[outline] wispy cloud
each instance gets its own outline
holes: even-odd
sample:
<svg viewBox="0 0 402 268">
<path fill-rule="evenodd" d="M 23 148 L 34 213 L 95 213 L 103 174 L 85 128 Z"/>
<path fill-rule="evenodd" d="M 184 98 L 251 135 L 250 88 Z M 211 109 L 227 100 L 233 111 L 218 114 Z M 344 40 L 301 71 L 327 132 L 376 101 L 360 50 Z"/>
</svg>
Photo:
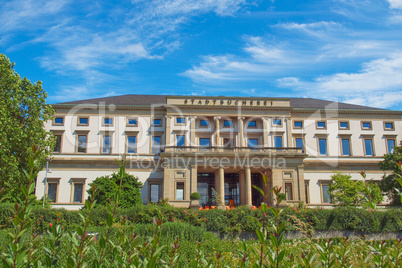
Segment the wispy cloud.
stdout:
<svg viewBox="0 0 402 268">
<path fill-rule="evenodd" d="M 388 0 L 389 4 L 390 4 L 390 8 L 395 9 L 402 9 L 402 0 Z"/>
</svg>

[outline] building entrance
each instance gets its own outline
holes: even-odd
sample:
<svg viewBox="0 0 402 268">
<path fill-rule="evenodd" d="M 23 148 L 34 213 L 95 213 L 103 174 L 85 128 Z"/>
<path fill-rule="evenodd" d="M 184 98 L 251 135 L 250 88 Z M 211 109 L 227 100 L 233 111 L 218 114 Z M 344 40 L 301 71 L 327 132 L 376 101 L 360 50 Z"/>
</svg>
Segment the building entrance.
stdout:
<svg viewBox="0 0 402 268">
<path fill-rule="evenodd" d="M 253 187 L 252 188 L 252 205 L 257 207 L 260 206 L 264 199 L 263 198 L 263 197 L 259 191 Z M 251 176 L 251 181 L 252 185 L 254 185 L 260 188 L 261 189 L 265 189 L 262 177 L 263 176 L 259 173 L 252 173 Z"/>
</svg>

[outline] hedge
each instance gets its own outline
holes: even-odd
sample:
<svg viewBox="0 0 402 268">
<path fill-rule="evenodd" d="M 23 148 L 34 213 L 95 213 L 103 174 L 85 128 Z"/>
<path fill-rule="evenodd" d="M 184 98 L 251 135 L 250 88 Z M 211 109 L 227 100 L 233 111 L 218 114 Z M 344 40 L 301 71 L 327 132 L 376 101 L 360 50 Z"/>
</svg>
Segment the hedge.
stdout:
<svg viewBox="0 0 402 268">
<path fill-rule="evenodd" d="M 162 217 L 164 222 L 176 222 L 187 223 L 193 226 L 203 227 L 206 230 L 227 233 L 241 231 L 250 231 L 254 232 L 258 225 L 256 221 L 261 220 L 263 216 L 260 209 L 252 209 L 248 207 L 241 207 L 231 210 L 205 210 L 201 211 L 188 209 L 176 208 L 167 205 L 163 206 L 153 205 L 143 205 L 127 209 L 117 209 L 117 219 L 125 215 L 129 221 L 138 224 L 147 224 L 151 223 L 154 217 Z M 351 207 L 342 207 L 330 209 L 290 208 L 286 207 L 280 221 L 286 221 L 293 223 L 292 216 L 296 216 L 298 220 L 309 224 L 316 230 L 345 230 L 369 232 L 383 232 L 400 231 L 402 228 L 402 209 L 398 208 L 390 208 L 379 211 L 374 211 Z M 35 207 L 32 212 L 31 216 L 35 230 L 42 232 L 48 228 L 50 223 L 61 223 L 64 229 L 72 230 L 77 226 L 81 224 L 80 212 L 86 215 L 87 210 L 75 211 L 70 211 L 63 209 L 55 209 Z M 98 206 L 91 212 L 91 227 L 95 227 L 100 228 L 106 226 L 107 212 L 106 207 Z M 0 204 L 0 228 L 8 228 L 13 215 L 13 204 Z M 267 213 L 267 217 L 273 221 L 273 213 Z"/>
</svg>

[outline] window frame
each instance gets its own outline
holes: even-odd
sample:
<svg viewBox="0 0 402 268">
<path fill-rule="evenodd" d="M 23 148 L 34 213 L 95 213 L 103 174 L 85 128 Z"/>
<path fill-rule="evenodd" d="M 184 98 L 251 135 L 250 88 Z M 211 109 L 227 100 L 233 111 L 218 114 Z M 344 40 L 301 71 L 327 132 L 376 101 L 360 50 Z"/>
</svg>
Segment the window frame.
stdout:
<svg viewBox="0 0 402 268">
<path fill-rule="evenodd" d="M 175 180 L 175 200 L 178 201 L 182 201 L 186 200 L 186 181 L 184 180 Z M 183 199 L 177 199 L 177 190 L 180 189 L 176 186 L 178 186 L 178 183 L 183 183 Z"/>
<path fill-rule="evenodd" d="M 225 119 L 223 122 L 223 128 L 233 128 L 233 121 L 229 119 Z M 225 123 L 228 122 L 231 124 L 228 126 L 226 126 Z"/>
<path fill-rule="evenodd" d="M 125 147 L 126 151 L 125 149 L 126 154 L 136 154 L 138 153 L 137 148 L 137 134 L 128 133 L 127 135 L 126 133 L 126 149 Z M 135 137 L 135 146 L 134 151 L 136 152 L 132 153 L 128 152 L 128 148 L 129 142 L 128 143 L 129 137 Z"/>
<path fill-rule="evenodd" d="M 199 127 L 202 128 L 209 128 L 210 126 L 210 121 L 207 119 L 200 119 L 199 122 Z M 203 121 L 207 122 L 207 125 L 205 126 L 203 126 L 201 122 Z"/>
<path fill-rule="evenodd" d="M 126 120 L 126 127 L 137 127 L 138 125 L 138 117 L 128 117 Z M 130 119 L 131 120 L 136 120 L 136 123 L 134 124 L 129 124 Z"/>
<path fill-rule="evenodd" d="M 247 128 L 255 129 L 258 128 L 257 120 L 251 120 L 247 121 Z M 254 122 L 255 124 L 255 126 L 250 126 L 250 122 Z"/>
<path fill-rule="evenodd" d="M 317 139 L 317 147 L 318 151 L 317 149 L 318 156 L 329 156 L 328 147 L 328 139 L 325 135 L 325 137 L 322 136 L 318 136 Z M 320 141 L 321 139 L 325 140 L 325 148 L 326 154 L 321 154 L 320 145 Z"/>
<path fill-rule="evenodd" d="M 271 125 L 273 127 L 281 127 L 283 126 L 283 122 L 282 118 L 272 118 Z M 275 121 L 279 121 L 279 124 L 275 124 Z"/>
<path fill-rule="evenodd" d="M 175 146 L 178 147 L 185 147 L 186 145 L 186 135 L 184 134 L 175 134 Z M 180 136 L 184 137 L 184 144 L 182 145 L 178 145 L 178 137 L 182 137 Z"/>
<path fill-rule="evenodd" d="M 247 138 L 247 148 L 258 148 L 259 146 L 259 139 L 254 137 L 250 137 L 252 138 Z M 257 142 L 256 146 L 251 147 L 249 146 L 250 144 L 250 140 L 256 140 Z"/>
<path fill-rule="evenodd" d="M 85 202 L 85 194 L 86 182 L 86 178 L 71 178 L 71 185 L 70 202 L 72 204 L 84 204 Z M 74 198 L 75 188 L 77 184 L 82 184 L 83 186 L 82 192 L 81 203 L 75 202 L 74 203 Z"/>
<path fill-rule="evenodd" d="M 352 149 L 351 138 L 348 136 L 340 136 L 340 141 L 341 151 L 341 155 L 344 156 L 350 156 L 354 155 L 352 153 Z M 348 140 L 349 144 L 349 155 L 345 155 L 344 152 L 343 144 L 343 140 Z"/>
<path fill-rule="evenodd" d="M 341 130 L 350 130 L 350 122 L 348 121 L 339 121 L 338 125 L 338 129 Z M 342 127 L 341 128 L 341 123 L 346 123 L 347 125 L 347 127 L 346 128 Z"/>
<path fill-rule="evenodd" d="M 303 129 L 304 125 L 304 120 L 293 120 L 293 124 L 291 125 L 293 125 L 293 129 Z M 296 122 L 300 122 L 301 124 L 301 126 L 300 127 L 296 126 L 295 125 Z"/>
<path fill-rule="evenodd" d="M 273 142 L 274 148 L 281 148 L 285 147 L 282 145 L 284 145 L 283 140 L 283 135 L 274 135 L 273 138 Z M 279 147 L 276 146 L 276 138 L 281 138 L 281 146 Z"/>
<path fill-rule="evenodd" d="M 305 143 L 304 136 L 294 136 L 293 138 L 294 140 L 294 144 L 296 148 L 298 148 L 302 149 L 303 154 L 305 151 Z M 303 146 L 301 147 L 297 147 L 297 143 L 296 141 L 297 139 L 301 139 L 303 144 Z"/>
<path fill-rule="evenodd" d="M 185 126 L 187 123 L 187 117 L 183 116 L 175 116 L 175 121 L 174 121 L 176 126 Z M 182 123 L 178 123 L 177 120 L 179 119 L 184 119 L 184 122 Z"/>
<path fill-rule="evenodd" d="M 396 143 L 396 138 L 392 137 L 387 137 L 385 138 L 386 146 L 387 154 L 391 154 L 391 152 L 389 150 L 388 142 L 389 140 L 393 140 L 394 144 L 394 149 L 395 151 Z"/>
<path fill-rule="evenodd" d="M 332 201 L 330 195 L 329 197 L 330 201 L 329 203 L 325 203 L 324 200 L 324 198 L 323 185 L 327 185 L 329 187 L 330 183 L 331 185 L 331 180 L 319 180 L 320 188 L 320 192 L 321 204 L 332 204 Z"/>
<path fill-rule="evenodd" d="M 163 122 L 162 118 L 152 118 L 152 127 L 163 127 Z M 160 120 L 160 124 L 158 125 L 155 124 L 155 120 Z"/>
<path fill-rule="evenodd" d="M 152 135 L 150 141 L 150 152 L 152 155 L 156 155 L 159 154 L 162 150 L 162 135 Z M 159 149 L 158 153 L 154 153 L 154 138 L 157 138 L 155 137 L 159 137 L 160 140 Z"/>
<path fill-rule="evenodd" d="M 294 187 L 293 183 L 294 185 L 293 181 L 288 181 L 284 180 L 283 184 L 284 190 L 284 192 L 286 196 L 286 201 L 294 201 L 295 199 L 295 192 L 293 188 L 294 188 L 293 185 Z M 289 185 L 290 185 L 291 193 L 291 199 L 288 199 L 288 192 L 286 186 Z"/>
<path fill-rule="evenodd" d="M 372 127 L 372 121 L 361 121 L 361 130 L 372 130 L 373 125 Z M 369 128 L 365 128 L 363 127 L 365 123 L 369 123 L 370 125 L 370 127 Z"/>
<path fill-rule="evenodd" d="M 65 121 L 65 117 L 63 116 L 55 116 L 52 121 L 52 125 L 55 126 L 64 126 Z M 56 119 L 58 118 L 62 118 L 63 122 L 61 123 L 56 123 Z"/>
<path fill-rule="evenodd" d="M 102 133 L 101 138 L 102 139 L 101 142 L 100 150 L 100 154 L 109 155 L 107 154 L 112 154 L 113 142 L 113 133 L 109 133 L 105 132 L 107 133 Z M 111 137 L 110 138 L 110 152 L 103 152 L 104 146 L 105 136 Z"/>
<path fill-rule="evenodd" d="M 46 197 L 48 201 L 49 188 L 49 184 L 55 184 L 57 185 L 56 190 L 56 197 L 54 202 L 49 202 L 53 204 L 58 203 L 59 195 L 60 182 L 60 178 L 47 178 L 46 183 L 46 190 L 45 188 L 46 196 Z"/>
<path fill-rule="evenodd" d="M 374 138 L 372 137 L 363 137 L 363 142 L 364 156 L 369 157 L 374 157 L 375 155 L 374 142 Z M 372 155 L 367 155 L 366 144 L 366 140 L 371 140 L 371 145 Z"/>
<path fill-rule="evenodd" d="M 387 131 L 391 131 L 395 130 L 395 123 L 392 121 L 384 121 L 383 124 L 384 130 Z M 386 128 L 386 124 L 392 124 L 392 128 Z"/>
<path fill-rule="evenodd" d="M 77 119 L 77 126 L 89 126 L 90 119 L 89 116 L 79 116 Z M 79 121 L 82 119 L 87 119 L 87 124 L 84 124 Z"/>
<path fill-rule="evenodd" d="M 88 134 L 87 132 L 85 133 L 77 133 L 76 136 L 76 140 L 75 153 L 82 154 L 86 154 L 88 150 Z M 85 147 L 85 152 L 79 152 L 79 136 L 86 136 Z"/>
<path fill-rule="evenodd" d="M 316 129 L 319 130 L 323 130 L 327 129 L 327 121 L 325 120 L 318 120 L 320 121 L 316 121 Z M 324 123 L 324 127 L 319 127 L 318 124 L 320 123 Z"/>
<path fill-rule="evenodd" d="M 152 202 L 151 197 L 151 186 L 154 185 L 158 185 L 159 187 L 158 201 L 157 202 L 158 204 L 163 197 L 162 192 L 162 179 L 148 179 L 148 201 L 151 202 Z"/>
<path fill-rule="evenodd" d="M 102 118 L 102 126 L 105 127 L 113 127 L 114 125 L 114 117 L 106 116 Z M 112 120 L 111 124 L 105 124 L 105 120 L 109 120 L 108 119 Z"/>
<path fill-rule="evenodd" d="M 310 204 L 310 190 L 309 183 L 310 185 L 310 180 L 306 179 L 304 181 L 304 186 L 305 200 L 306 204 Z"/>
<path fill-rule="evenodd" d="M 209 137 L 199 137 L 198 139 L 198 143 L 199 147 L 211 147 L 212 146 L 211 142 L 211 138 Z M 209 141 L 209 146 L 207 146 L 201 145 L 201 139 L 208 139 Z"/>
<path fill-rule="evenodd" d="M 54 151 L 54 150 L 56 147 L 55 145 L 55 148 L 53 150 L 53 152 L 51 152 L 57 154 L 62 153 L 63 135 L 63 133 L 58 133 L 52 132 L 53 135 L 56 139 L 56 136 L 60 136 L 60 149 L 57 153 L 57 151 Z M 57 145 L 57 140 L 56 143 Z"/>
</svg>

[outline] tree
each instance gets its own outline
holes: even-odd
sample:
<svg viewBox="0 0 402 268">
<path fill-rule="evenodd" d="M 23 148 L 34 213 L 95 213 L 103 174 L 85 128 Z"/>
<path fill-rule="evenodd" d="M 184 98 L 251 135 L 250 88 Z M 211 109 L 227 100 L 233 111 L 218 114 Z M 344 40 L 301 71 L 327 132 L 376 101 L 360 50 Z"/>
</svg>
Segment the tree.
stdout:
<svg viewBox="0 0 402 268">
<path fill-rule="evenodd" d="M 401 173 L 400 164 L 398 163 L 402 162 L 402 145 L 395 147 L 393 153 L 390 154 L 386 154 L 383 156 L 384 160 L 378 164 L 383 171 L 392 171 L 392 174 L 385 174 L 382 179 L 380 185 L 382 191 L 386 193 L 389 198 L 391 199 L 394 204 L 400 203 L 400 199 L 396 197 L 398 197 L 398 191 L 396 190 L 402 191 L 402 186 L 397 179 Z"/>
<path fill-rule="evenodd" d="M 44 122 L 53 118 L 54 111 L 51 106 L 46 104 L 47 93 L 43 89 L 40 81 L 33 84 L 26 78 L 21 78 L 14 70 L 14 64 L 4 54 L 0 54 L 0 188 L 4 188 L 4 196 L 6 201 L 11 202 L 17 202 L 22 195 L 20 188 L 22 185 L 27 186 L 28 182 L 22 171 L 28 169 L 28 157 L 33 154 L 33 148 L 35 147 L 41 152 L 38 156 L 35 167 L 35 171 L 41 170 L 54 147 L 55 141 L 51 138 L 51 134 L 44 129 Z"/>
<path fill-rule="evenodd" d="M 130 207 L 142 204 L 140 189 L 141 189 L 143 185 L 138 178 L 125 172 L 122 179 L 121 195 L 120 196 L 119 207 L 129 208 Z M 115 195 L 118 191 L 120 183 L 120 177 L 118 173 L 113 173 L 112 175 L 108 175 L 96 178 L 93 182 L 88 185 L 98 187 L 98 193 L 95 197 L 96 202 L 101 205 L 105 205 L 113 200 Z M 87 190 L 88 194 L 91 195 L 91 191 Z"/>
<path fill-rule="evenodd" d="M 339 172 L 331 176 L 331 183 L 328 189 L 331 199 L 333 203 L 339 203 L 346 206 L 352 206 L 363 205 L 367 202 L 366 195 L 366 191 L 364 191 L 365 186 L 365 182 L 361 181 L 355 181 L 351 180 L 351 176 Z M 371 199 L 373 203 L 378 203 L 382 201 L 383 197 L 380 189 L 378 185 L 372 182 L 368 181 L 368 185 L 372 188 L 371 195 Z"/>
</svg>

